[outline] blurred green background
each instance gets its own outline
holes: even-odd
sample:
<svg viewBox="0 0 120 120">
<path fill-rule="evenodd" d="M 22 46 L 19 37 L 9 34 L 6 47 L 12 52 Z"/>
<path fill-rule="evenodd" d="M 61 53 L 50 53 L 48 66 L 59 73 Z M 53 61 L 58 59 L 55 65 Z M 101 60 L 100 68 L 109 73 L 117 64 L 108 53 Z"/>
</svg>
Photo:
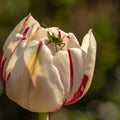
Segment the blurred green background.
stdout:
<svg viewBox="0 0 120 120">
<path fill-rule="evenodd" d="M 89 90 L 87 94 L 78 102 L 70 106 L 66 106 L 57 113 L 52 116 L 57 118 L 53 120 L 120 120 L 120 0 L 0 0 L 0 49 L 1 49 L 7 37 L 11 31 L 20 20 L 30 13 L 41 23 L 43 23 L 50 27 L 51 26 L 57 26 L 67 32 L 73 32 L 81 43 L 83 37 L 87 32 L 89 28 L 92 28 L 97 42 L 97 57 L 95 71 L 93 81 Z M 3 93 L 0 97 L 0 120 L 40 120 L 40 115 L 37 113 L 33 113 L 23 109 L 13 102 Z M 0 85 L 0 95 L 1 93 L 1 87 Z"/>
</svg>

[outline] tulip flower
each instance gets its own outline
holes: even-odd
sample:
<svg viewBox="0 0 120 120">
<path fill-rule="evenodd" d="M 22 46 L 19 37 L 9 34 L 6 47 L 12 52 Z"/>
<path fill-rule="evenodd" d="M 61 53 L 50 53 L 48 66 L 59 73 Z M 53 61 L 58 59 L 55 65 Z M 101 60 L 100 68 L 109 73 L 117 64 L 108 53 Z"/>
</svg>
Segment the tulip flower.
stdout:
<svg viewBox="0 0 120 120">
<path fill-rule="evenodd" d="M 0 79 L 4 82 L 5 92 L 9 98 L 24 108 L 31 111 L 36 112 L 51 112 L 59 110 L 63 106 L 73 104 L 79 100 L 85 95 L 89 88 L 92 80 L 94 70 L 96 55 L 96 42 L 91 29 L 88 32 L 83 39 L 81 47 L 77 39 L 73 33 L 66 33 L 57 27 L 43 28 L 30 14 L 22 20 L 14 29 L 7 39 L 0 55 Z"/>
</svg>

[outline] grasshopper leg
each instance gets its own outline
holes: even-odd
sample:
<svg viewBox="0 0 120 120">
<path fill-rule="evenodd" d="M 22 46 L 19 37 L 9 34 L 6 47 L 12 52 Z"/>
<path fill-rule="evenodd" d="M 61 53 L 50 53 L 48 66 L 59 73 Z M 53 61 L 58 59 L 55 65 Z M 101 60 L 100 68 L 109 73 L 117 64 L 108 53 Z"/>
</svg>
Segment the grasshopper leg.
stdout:
<svg viewBox="0 0 120 120">
<path fill-rule="evenodd" d="M 65 43 L 61 43 L 62 45 L 60 49 L 62 50 L 62 49 L 65 45 Z"/>
</svg>

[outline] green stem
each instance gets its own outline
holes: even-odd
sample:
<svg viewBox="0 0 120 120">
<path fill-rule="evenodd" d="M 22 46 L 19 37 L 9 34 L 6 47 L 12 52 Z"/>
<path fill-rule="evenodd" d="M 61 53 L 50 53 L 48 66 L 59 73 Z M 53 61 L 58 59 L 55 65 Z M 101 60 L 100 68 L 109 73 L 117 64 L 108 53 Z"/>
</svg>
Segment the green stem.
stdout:
<svg viewBox="0 0 120 120">
<path fill-rule="evenodd" d="M 39 120 L 50 120 L 49 117 L 49 113 L 40 113 L 39 116 Z"/>
</svg>

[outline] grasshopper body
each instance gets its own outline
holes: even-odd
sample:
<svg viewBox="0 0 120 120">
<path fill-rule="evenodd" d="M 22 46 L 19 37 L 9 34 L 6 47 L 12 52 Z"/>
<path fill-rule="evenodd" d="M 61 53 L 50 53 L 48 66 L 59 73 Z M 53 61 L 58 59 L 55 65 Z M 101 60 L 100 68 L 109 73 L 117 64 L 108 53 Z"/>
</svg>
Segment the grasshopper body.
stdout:
<svg viewBox="0 0 120 120">
<path fill-rule="evenodd" d="M 65 43 L 64 43 L 62 38 L 60 38 L 56 37 L 54 33 L 50 34 L 49 30 L 48 32 L 47 30 L 48 39 L 48 41 L 49 39 L 48 44 L 53 43 L 55 46 L 57 52 L 58 50 L 57 46 L 59 46 L 61 50 L 62 50 L 62 49 L 65 45 Z"/>
</svg>

